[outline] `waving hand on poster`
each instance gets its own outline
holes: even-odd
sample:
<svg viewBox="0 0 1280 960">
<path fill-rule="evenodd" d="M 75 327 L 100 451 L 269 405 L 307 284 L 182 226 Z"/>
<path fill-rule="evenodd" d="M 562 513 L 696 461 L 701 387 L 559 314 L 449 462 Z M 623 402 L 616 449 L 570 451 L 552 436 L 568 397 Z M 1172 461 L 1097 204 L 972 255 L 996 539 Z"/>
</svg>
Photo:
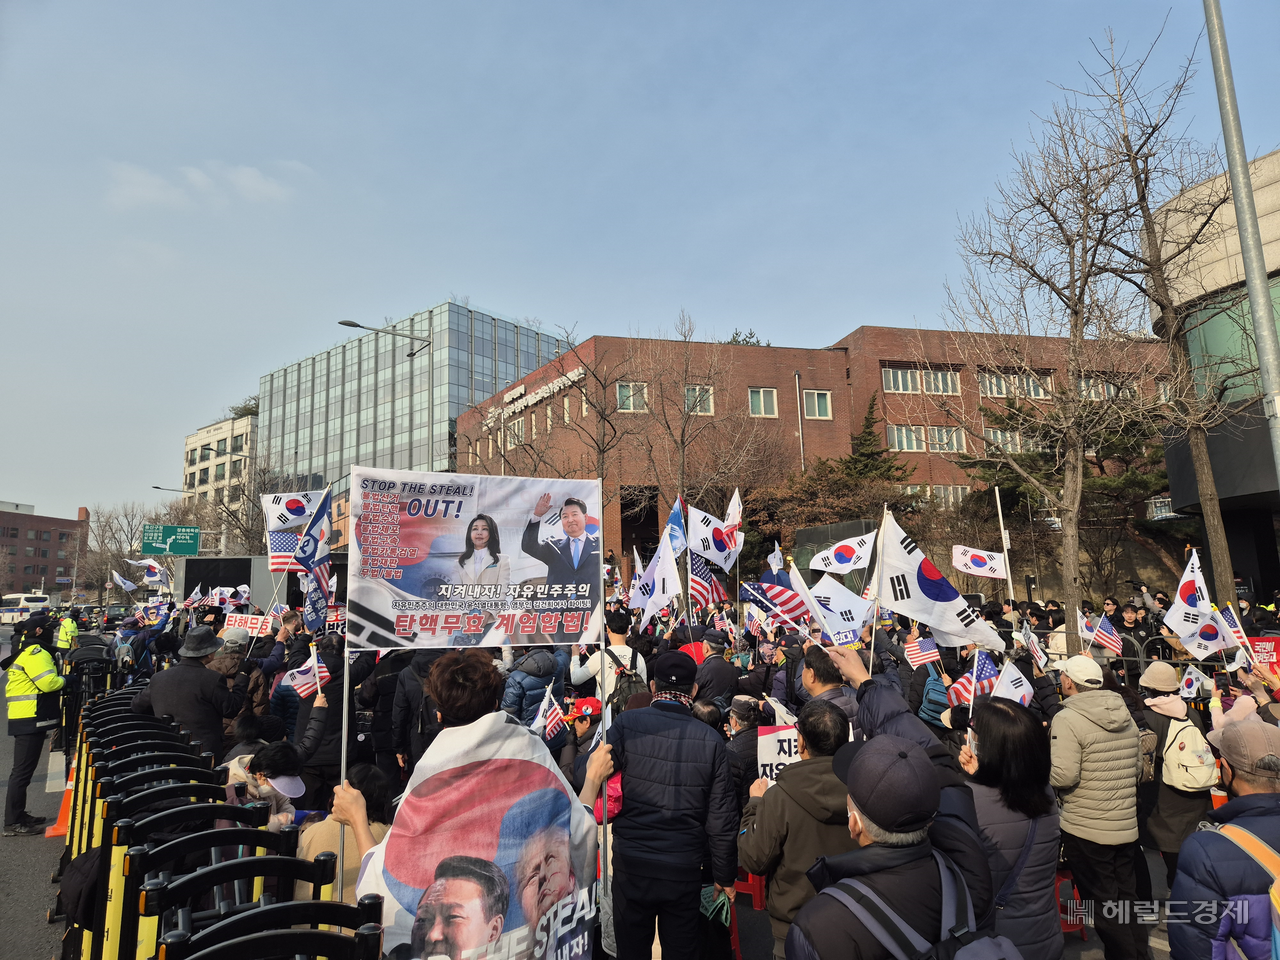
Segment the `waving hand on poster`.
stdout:
<svg viewBox="0 0 1280 960">
<path fill-rule="evenodd" d="M 506 643 L 573 643 L 598 637 L 602 613 L 603 571 L 600 538 L 600 481 L 474 476 L 353 467 L 352 471 L 351 558 L 348 568 L 348 639 L 356 647 L 496 645 Z"/>
</svg>

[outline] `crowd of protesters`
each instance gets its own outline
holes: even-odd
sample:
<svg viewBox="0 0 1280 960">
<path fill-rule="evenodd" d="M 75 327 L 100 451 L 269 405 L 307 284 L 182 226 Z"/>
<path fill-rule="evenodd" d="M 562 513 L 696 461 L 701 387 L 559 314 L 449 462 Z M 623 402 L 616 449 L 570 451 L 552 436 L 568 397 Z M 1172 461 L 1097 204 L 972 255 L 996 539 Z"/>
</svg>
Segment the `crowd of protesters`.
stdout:
<svg viewBox="0 0 1280 960">
<path fill-rule="evenodd" d="M 938 646 L 938 659 L 913 667 L 907 649 L 929 638 L 928 626 L 888 616 L 865 626 L 858 646 L 832 646 L 819 623 L 773 622 L 745 630 L 730 603 L 675 624 L 666 616 L 640 631 L 622 603 L 608 604 L 605 646 L 535 645 L 521 648 L 423 649 L 348 658 L 342 633 L 308 636 L 296 612 L 286 612 L 271 636 L 255 637 L 200 609 L 155 625 L 127 624 L 115 646 L 82 634 L 76 646 L 112 660 L 126 643 L 129 676 L 151 675 L 132 709 L 176 718 L 244 784 L 249 799 L 270 801 L 273 829 L 306 810 L 317 811 L 303 834 L 303 850 L 334 849 L 338 831 L 347 829 L 344 891 L 354 900 L 361 857 L 385 836 L 402 786 L 443 728 L 465 728 L 497 711 L 538 739 L 584 804 L 609 793 L 611 930 L 604 941 L 620 959 L 663 957 L 715 956 L 727 949 L 727 935 L 704 916 L 707 899 L 735 899 L 740 873 L 762 876 L 777 958 L 890 957 L 894 931 L 917 950 L 951 938 L 988 940 L 989 955 L 1055 959 L 1064 949 L 1059 909 L 1075 909 L 1096 928 L 1108 959 L 1150 957 L 1149 933 L 1165 929 L 1174 958 L 1222 956 L 1232 940 L 1249 960 L 1271 956 L 1270 874 L 1226 826 L 1240 826 L 1273 850 L 1280 846 L 1280 679 L 1263 663 L 1226 674 L 1233 650 L 1205 668 L 1221 680 L 1208 697 L 1182 697 L 1179 666 L 1191 656 L 1163 622 L 1169 596 L 1143 588 L 1132 603 L 1106 597 L 1100 606 L 1124 641 L 1119 656 L 1098 647 L 1067 657 L 1066 613 L 1059 604 L 990 603 L 981 611 L 1005 643 L 992 660 L 1014 664 L 1031 689 L 1025 703 L 984 695 L 951 704 L 946 693 L 970 669 L 976 648 Z M 769 779 L 757 776 L 761 727 L 794 725 L 796 754 Z M 24 624 L 9 667 L 59 656 L 53 623 Z M 301 698 L 281 677 L 307 663 L 313 641 L 331 678 L 317 693 Z M 32 833 L 21 778 L 10 778 L 5 833 Z M 1244 627 L 1251 636 L 1280 635 L 1272 611 L 1241 603 Z M 548 690 L 564 713 L 565 725 L 547 738 L 535 725 Z M 27 674 L 9 669 L 11 736 L 46 735 L 14 714 L 15 687 Z M 1061 908 L 1058 885 L 1060 871 L 1069 870 L 1079 901 Z M 343 713 L 348 712 L 349 776 L 340 783 Z M 1025 641 L 1024 620 L 1049 654 L 1046 664 Z M 1145 850 L 1161 858 L 1164 876 L 1152 877 Z"/>
</svg>

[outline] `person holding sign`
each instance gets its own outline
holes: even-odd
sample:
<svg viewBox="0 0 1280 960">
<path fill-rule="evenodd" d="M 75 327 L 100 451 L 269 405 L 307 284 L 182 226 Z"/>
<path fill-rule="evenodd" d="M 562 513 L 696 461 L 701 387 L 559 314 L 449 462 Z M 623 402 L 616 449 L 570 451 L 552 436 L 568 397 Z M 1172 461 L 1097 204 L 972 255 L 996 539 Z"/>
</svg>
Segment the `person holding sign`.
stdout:
<svg viewBox="0 0 1280 960">
<path fill-rule="evenodd" d="M 842 710 L 828 700 L 812 699 L 802 708 L 795 724 L 799 760 L 780 769 L 773 784 L 761 777 L 750 786 L 750 798 L 743 813 L 738 841 L 739 865 L 752 873 L 768 877 L 767 903 L 774 940 L 774 958 L 784 958 L 787 933 L 797 912 L 815 893 L 805 874 L 819 857 L 841 855 L 856 848 L 849 834 L 845 786 L 832 772 L 832 756 L 849 740 L 849 725 Z"/>
</svg>

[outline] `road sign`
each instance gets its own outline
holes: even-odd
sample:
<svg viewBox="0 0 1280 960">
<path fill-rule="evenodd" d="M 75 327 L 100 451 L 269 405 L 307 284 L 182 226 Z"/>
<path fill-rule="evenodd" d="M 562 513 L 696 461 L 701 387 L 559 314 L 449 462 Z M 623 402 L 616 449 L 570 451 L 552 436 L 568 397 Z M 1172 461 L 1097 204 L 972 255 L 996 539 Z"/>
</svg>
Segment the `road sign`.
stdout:
<svg viewBox="0 0 1280 960">
<path fill-rule="evenodd" d="M 68 577 L 60 577 L 55 579 L 55 583 L 60 584 L 68 584 L 72 583 L 72 579 Z"/>
<path fill-rule="evenodd" d="M 141 551 L 143 555 L 198 556 L 200 541 L 200 528 L 195 526 L 153 525 L 149 524 L 143 527 Z"/>
</svg>

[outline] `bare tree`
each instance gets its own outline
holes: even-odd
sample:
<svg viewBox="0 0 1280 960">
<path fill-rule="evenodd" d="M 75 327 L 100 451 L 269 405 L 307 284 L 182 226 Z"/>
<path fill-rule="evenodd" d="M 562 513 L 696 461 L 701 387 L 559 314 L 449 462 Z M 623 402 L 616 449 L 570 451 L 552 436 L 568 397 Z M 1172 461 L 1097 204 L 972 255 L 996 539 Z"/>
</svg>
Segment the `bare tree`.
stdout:
<svg viewBox="0 0 1280 960">
<path fill-rule="evenodd" d="M 1074 610 L 1080 603 L 1080 514 L 1089 449 L 1136 422 L 1150 421 L 1160 403 L 1151 371 L 1129 353 L 1144 340 L 1141 322 L 1127 306 L 1114 271 L 1116 245 L 1129 224 L 1129 209 L 1117 181 L 1123 175 L 1112 153 L 1088 137 L 1088 115 L 1070 100 L 1054 106 L 1028 151 L 1015 157 L 1015 170 L 984 213 L 962 226 L 960 243 L 966 271 L 960 285 L 948 287 L 948 309 L 955 345 L 967 365 L 978 372 L 982 397 L 976 421 L 947 392 L 926 390 L 921 394 L 992 461 L 1010 468 L 1061 521 L 1061 560 L 1066 607 Z M 935 433 L 923 440 L 946 450 L 949 437 Z M 1069 653 L 1081 648 L 1069 621 Z"/>
<path fill-rule="evenodd" d="M 678 494 L 707 511 L 722 511 L 736 486 L 744 491 L 783 479 L 781 438 L 741 406 L 723 402 L 732 385 L 741 381 L 731 346 L 698 340 L 695 320 L 683 309 L 676 320 L 674 339 L 633 339 L 627 369 L 634 379 L 630 401 L 643 407 L 644 423 L 633 435 L 635 448 L 651 480 L 650 495 L 672 503 Z"/>
<path fill-rule="evenodd" d="M 1168 85 L 1149 84 L 1144 74 L 1159 37 L 1141 56 L 1128 61 L 1109 30 L 1104 47 L 1094 46 L 1103 65 L 1096 72 L 1086 70 L 1087 135 L 1101 149 L 1115 156 L 1121 174 L 1115 188 L 1130 206 L 1125 229 L 1108 238 L 1114 247 L 1105 267 L 1127 285 L 1139 308 L 1153 314 L 1155 332 L 1167 347 L 1170 370 L 1163 389 L 1169 401 L 1164 420 L 1175 432 L 1185 434 L 1198 488 L 1218 602 L 1235 597 L 1233 567 L 1207 444 L 1208 432 L 1238 412 L 1239 405 L 1227 402 L 1257 374 L 1251 359 L 1194 357 L 1188 341 L 1198 327 L 1215 320 L 1238 323 L 1241 342 L 1251 342 L 1248 326 L 1231 310 L 1233 298 L 1206 305 L 1200 269 L 1203 254 L 1222 237 L 1221 211 L 1231 197 L 1222 159 L 1214 148 L 1195 142 L 1177 122 L 1194 70 L 1190 57 Z"/>
</svg>

